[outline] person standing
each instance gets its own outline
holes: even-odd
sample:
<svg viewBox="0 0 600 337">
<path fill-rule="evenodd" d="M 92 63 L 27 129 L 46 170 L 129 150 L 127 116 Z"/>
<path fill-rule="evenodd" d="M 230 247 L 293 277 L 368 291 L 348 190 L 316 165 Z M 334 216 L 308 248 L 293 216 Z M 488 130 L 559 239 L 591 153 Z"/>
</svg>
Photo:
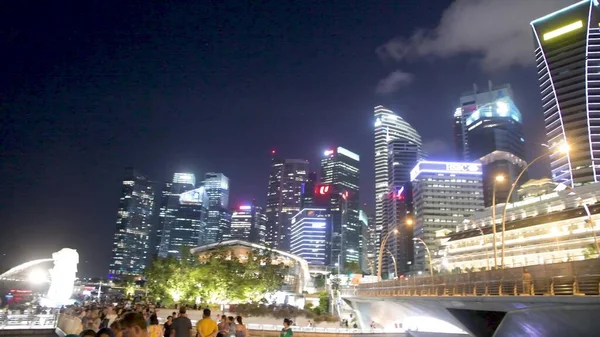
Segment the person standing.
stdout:
<svg viewBox="0 0 600 337">
<path fill-rule="evenodd" d="M 118 320 L 121 326 L 123 336 L 132 337 L 148 337 L 147 327 L 146 322 L 144 317 L 141 313 L 131 312 L 124 315 L 122 319 Z"/>
<path fill-rule="evenodd" d="M 236 332 L 236 328 L 235 319 L 233 316 L 228 316 L 229 332 L 229 336 L 231 337 L 235 337 Z"/>
<path fill-rule="evenodd" d="M 218 330 L 217 337 L 227 337 L 229 334 L 229 325 L 228 320 L 226 315 L 222 315 L 221 318 L 220 322 L 218 324 Z"/>
<path fill-rule="evenodd" d="M 163 326 L 164 336 L 165 337 L 170 337 L 171 331 L 171 326 L 173 322 L 173 316 L 168 316 L 166 321 Z"/>
<path fill-rule="evenodd" d="M 241 316 L 237 316 L 236 319 L 238 324 L 236 325 L 235 332 L 235 337 L 247 337 L 248 335 L 247 329 L 245 325 L 243 324 Z"/>
<path fill-rule="evenodd" d="M 219 331 L 217 323 L 211 317 L 211 310 L 206 307 L 203 311 L 203 319 L 199 320 L 196 326 L 196 329 L 198 337 L 216 337 Z"/>
<path fill-rule="evenodd" d="M 291 337 L 293 336 L 293 332 L 291 328 L 291 320 L 287 318 L 286 317 L 283 321 L 283 329 L 281 330 L 280 337 Z"/>
<path fill-rule="evenodd" d="M 163 336 L 163 329 L 159 324 L 159 322 L 156 314 L 152 314 L 149 319 L 150 323 L 148 327 L 148 332 L 150 337 L 159 337 Z"/>
<path fill-rule="evenodd" d="M 191 321 L 187 316 L 186 311 L 186 307 L 182 305 L 179 309 L 179 315 L 173 322 L 171 326 L 171 330 L 170 337 L 193 337 L 192 330 L 193 327 Z"/>
</svg>

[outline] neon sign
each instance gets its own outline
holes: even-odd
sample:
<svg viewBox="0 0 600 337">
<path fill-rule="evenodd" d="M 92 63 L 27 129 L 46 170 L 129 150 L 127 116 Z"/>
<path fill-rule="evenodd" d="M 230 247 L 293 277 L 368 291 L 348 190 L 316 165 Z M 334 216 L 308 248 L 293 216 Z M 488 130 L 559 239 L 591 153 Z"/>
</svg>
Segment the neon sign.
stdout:
<svg viewBox="0 0 600 337">
<path fill-rule="evenodd" d="M 315 189 L 315 193 L 321 195 L 325 195 L 329 193 L 331 188 L 331 186 L 329 185 L 317 185 Z"/>
<path fill-rule="evenodd" d="M 479 169 L 478 165 L 472 164 L 452 163 L 448 163 L 450 164 L 446 164 L 446 170 L 450 171 L 471 172 L 475 172 L 479 171 Z"/>
</svg>

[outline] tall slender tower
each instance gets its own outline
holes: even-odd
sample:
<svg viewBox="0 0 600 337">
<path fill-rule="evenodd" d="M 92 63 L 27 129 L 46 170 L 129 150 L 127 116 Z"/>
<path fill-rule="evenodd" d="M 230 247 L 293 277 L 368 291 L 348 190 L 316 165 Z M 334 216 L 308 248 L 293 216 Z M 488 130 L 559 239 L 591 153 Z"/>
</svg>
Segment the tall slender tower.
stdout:
<svg viewBox="0 0 600 337">
<path fill-rule="evenodd" d="M 209 244 L 219 242 L 223 240 L 230 230 L 231 214 L 228 209 L 229 199 L 229 179 L 222 173 L 214 173 L 212 172 L 205 175 L 204 184 L 208 199 L 208 211 L 206 219 L 206 233 L 205 244 Z"/>
<path fill-rule="evenodd" d="M 321 184 L 331 186 L 333 193 L 329 194 L 332 231 L 331 259 L 332 263 L 342 263 L 339 267 L 342 272 L 347 264 L 360 265 L 360 249 L 362 238 L 361 224 L 359 222 L 359 155 L 342 147 L 324 151 L 324 156 L 321 160 Z"/>
<path fill-rule="evenodd" d="M 109 271 L 109 278 L 130 275 L 141 275 L 146 267 L 148 262 L 150 251 L 150 236 L 152 228 L 151 220 L 154 206 L 154 187 L 153 183 L 133 169 L 129 168 L 122 183 L 122 190 L 117 213 L 116 230 L 114 236 L 112 254 Z"/>
<path fill-rule="evenodd" d="M 302 198 L 302 189 L 308 178 L 309 170 L 309 161 L 301 159 L 287 159 L 283 160 L 274 156 L 272 159 L 271 169 L 269 180 L 265 213 L 267 220 L 265 242 L 269 246 L 286 252 L 290 250 L 291 222 L 292 217 L 297 214 L 300 210 Z"/>
<path fill-rule="evenodd" d="M 571 186 L 598 181 L 600 172 L 600 71 L 600 9 L 596 0 L 584 0 L 530 22 L 535 38 L 535 54 L 543 106 L 547 142 L 551 149 L 564 142 L 569 145 L 570 151 L 566 154 L 554 150 L 550 156 L 552 177 L 555 182 Z"/>
<path fill-rule="evenodd" d="M 382 106 L 375 106 L 374 111 L 375 165 L 375 227 L 375 239 L 376 252 L 379 252 L 381 236 L 386 233 L 388 225 L 389 210 L 387 210 L 388 200 L 391 191 L 390 182 L 389 147 L 390 142 L 397 140 L 404 140 L 409 144 L 413 144 L 420 150 L 422 146 L 421 136 L 409 123 L 392 111 Z M 413 158 L 411 161 L 406 163 L 402 162 L 403 167 L 406 167 L 408 172 L 410 172 Z"/>
</svg>

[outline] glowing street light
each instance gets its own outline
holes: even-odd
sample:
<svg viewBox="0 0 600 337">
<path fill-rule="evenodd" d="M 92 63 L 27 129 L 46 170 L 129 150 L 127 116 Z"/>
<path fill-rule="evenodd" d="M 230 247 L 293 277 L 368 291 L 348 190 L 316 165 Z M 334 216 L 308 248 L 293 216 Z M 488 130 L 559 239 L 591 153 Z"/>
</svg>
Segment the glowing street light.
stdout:
<svg viewBox="0 0 600 337">
<path fill-rule="evenodd" d="M 505 230 L 506 216 L 507 206 L 510 201 L 513 192 L 517 184 L 521 177 L 527 170 L 530 166 L 539 160 L 546 157 L 549 153 L 544 153 L 534 159 L 524 167 L 513 183 L 507 197 L 506 201 L 504 205 L 502 219 L 501 218 L 502 224 L 501 249 L 502 251 L 501 260 L 501 265 L 503 269 L 505 266 L 504 262 L 505 254 Z M 556 154 L 557 153 L 568 155 L 571 149 L 569 143 L 564 142 L 555 147 L 557 148 Z M 546 145 L 549 150 L 553 149 L 551 147 Z"/>
</svg>

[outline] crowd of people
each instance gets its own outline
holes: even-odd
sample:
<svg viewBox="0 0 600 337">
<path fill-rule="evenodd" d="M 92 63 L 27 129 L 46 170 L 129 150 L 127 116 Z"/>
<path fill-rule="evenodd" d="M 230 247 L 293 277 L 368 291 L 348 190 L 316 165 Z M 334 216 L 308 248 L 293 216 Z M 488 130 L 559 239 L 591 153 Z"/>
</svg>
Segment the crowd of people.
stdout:
<svg viewBox="0 0 600 337">
<path fill-rule="evenodd" d="M 87 307 L 71 307 L 63 310 L 59 322 L 59 327 L 67 333 L 67 337 L 248 337 L 248 331 L 241 316 L 236 317 L 223 315 L 217 320 L 211 319 L 211 310 L 207 308 L 203 310 L 203 316 L 194 327 L 187 313 L 186 307 L 183 306 L 166 318 L 165 322 L 159 322 L 158 309 L 139 305 L 132 306 L 115 306 L 111 305 L 101 306 L 92 305 Z M 281 337 L 293 337 L 292 320 L 284 319 Z"/>
</svg>

